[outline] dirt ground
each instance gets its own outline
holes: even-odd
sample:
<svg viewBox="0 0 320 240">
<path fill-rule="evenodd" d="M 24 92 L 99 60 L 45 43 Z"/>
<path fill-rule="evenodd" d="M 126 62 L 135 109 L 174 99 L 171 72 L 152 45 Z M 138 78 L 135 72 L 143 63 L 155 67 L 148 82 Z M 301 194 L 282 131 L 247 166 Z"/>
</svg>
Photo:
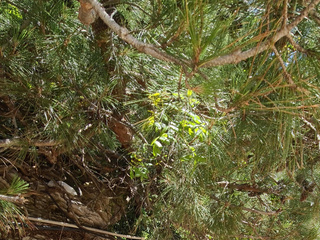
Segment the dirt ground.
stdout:
<svg viewBox="0 0 320 240">
<path fill-rule="evenodd" d="M 3 234 L 0 235 L 0 239 L 3 240 L 111 240 L 114 238 L 110 238 L 102 237 L 76 229 L 71 229 L 57 228 L 49 226 L 45 227 L 39 227 L 36 229 L 25 229 L 25 233 L 24 234 L 20 236 L 17 232 L 9 234 L 6 236 Z"/>
</svg>

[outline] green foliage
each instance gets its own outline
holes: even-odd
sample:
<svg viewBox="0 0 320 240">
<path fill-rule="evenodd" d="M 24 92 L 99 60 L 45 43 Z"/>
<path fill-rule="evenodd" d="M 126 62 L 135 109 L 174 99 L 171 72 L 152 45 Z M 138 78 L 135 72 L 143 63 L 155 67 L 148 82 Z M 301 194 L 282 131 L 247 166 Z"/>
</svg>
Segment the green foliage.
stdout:
<svg viewBox="0 0 320 240">
<path fill-rule="evenodd" d="M 10 186 L 9 187 L 9 188 L 1 190 L 0 192 L 1 194 L 10 195 L 16 195 L 24 193 L 28 190 L 29 186 L 29 184 L 20 178 L 16 176 L 15 176 L 12 181 Z"/>
<path fill-rule="evenodd" d="M 116 21 L 127 27 L 132 35 L 142 42 L 156 45 L 161 50 L 185 63 L 186 68 L 157 60 L 134 49 L 109 30 L 100 26 L 83 27 L 78 20 L 75 9 L 66 7 L 63 1 L 4 1 L 0 1 L 0 114 L 0 139 L 18 139 L 19 145 L 0 149 L 10 161 L 27 162 L 39 166 L 55 165 L 81 158 L 82 162 L 96 171 L 109 164 L 113 168 L 126 169 L 126 173 L 138 187 L 140 201 L 134 217 L 132 200 L 130 204 L 130 223 L 125 227 L 151 239 L 247 239 L 253 238 L 280 239 L 314 239 L 318 238 L 319 192 L 319 106 L 319 24 L 310 17 L 291 30 L 291 40 L 285 37 L 274 43 L 272 38 L 282 27 L 285 15 L 293 21 L 303 8 L 301 1 L 275 1 L 171 0 L 142 0 L 137 3 L 121 1 L 107 10 L 116 8 L 121 19 Z M 223 65 L 211 68 L 201 68 L 211 60 L 238 50 L 244 52 L 267 42 L 270 46 L 266 50 L 236 64 Z M 112 123 L 115 119 L 126 127 L 125 132 L 133 135 L 127 148 Z M 16 180 L 6 194 L 16 194 L 25 190 L 27 185 Z M 98 173 L 96 179 L 112 182 L 116 174 L 108 176 Z M 12 213 L 3 210 L 3 219 Z M 53 145 L 41 147 L 45 141 Z M 7 102 L 15 106 L 10 110 Z"/>
<path fill-rule="evenodd" d="M 23 217 L 23 215 L 19 209 L 15 204 L 14 202 L 11 202 L 1 197 L 0 202 L 0 236 L 5 237 L 9 230 L 13 230 L 14 232 L 17 228 L 19 232 L 19 234 L 22 234 L 23 230 L 23 229 L 19 227 L 19 223 L 20 223 L 24 222 Z M 15 176 L 12 181 L 9 187 L 5 189 L 1 189 L 0 193 L 2 196 L 6 196 L 10 197 L 13 196 L 17 196 L 27 191 L 30 185 L 23 180 L 16 176 Z"/>
</svg>

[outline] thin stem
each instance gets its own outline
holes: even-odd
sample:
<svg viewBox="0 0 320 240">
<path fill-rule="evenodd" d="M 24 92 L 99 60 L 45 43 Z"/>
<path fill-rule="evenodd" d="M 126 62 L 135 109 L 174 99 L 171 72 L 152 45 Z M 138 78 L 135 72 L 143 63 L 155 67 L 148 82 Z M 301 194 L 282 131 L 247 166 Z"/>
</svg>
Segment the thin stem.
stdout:
<svg viewBox="0 0 320 240">
<path fill-rule="evenodd" d="M 291 75 L 287 72 L 286 67 L 283 60 L 280 55 L 278 51 L 275 46 L 272 46 L 272 48 L 276 56 L 279 61 L 284 73 L 286 78 L 287 78 L 289 84 L 295 87 L 296 86 L 293 80 L 292 81 Z"/>
</svg>

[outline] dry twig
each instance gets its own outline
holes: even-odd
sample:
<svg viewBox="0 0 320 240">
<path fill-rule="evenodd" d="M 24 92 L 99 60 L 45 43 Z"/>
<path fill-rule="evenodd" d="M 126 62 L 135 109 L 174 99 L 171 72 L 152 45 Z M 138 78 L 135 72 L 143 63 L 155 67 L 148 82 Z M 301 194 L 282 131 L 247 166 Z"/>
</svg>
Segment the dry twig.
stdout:
<svg viewBox="0 0 320 240">
<path fill-rule="evenodd" d="M 82 229 L 85 230 L 96 233 L 112 236 L 129 239 L 139 239 L 144 240 L 144 238 L 143 237 L 139 237 L 121 234 L 111 232 L 99 229 L 88 227 L 86 227 L 82 226 Z M 74 228 L 79 228 L 77 225 L 68 223 L 55 221 L 51 220 L 41 219 L 40 218 L 28 217 L 27 220 L 34 222 L 42 223 L 44 224 L 48 224 L 65 227 Z"/>
</svg>

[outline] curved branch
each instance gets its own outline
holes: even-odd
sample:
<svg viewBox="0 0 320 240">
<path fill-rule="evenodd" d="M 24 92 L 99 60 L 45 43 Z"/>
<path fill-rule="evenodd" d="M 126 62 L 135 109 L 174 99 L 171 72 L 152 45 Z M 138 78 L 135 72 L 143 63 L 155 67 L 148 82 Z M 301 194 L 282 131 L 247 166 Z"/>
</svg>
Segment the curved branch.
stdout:
<svg viewBox="0 0 320 240">
<path fill-rule="evenodd" d="M 222 56 L 217 57 L 199 66 L 199 68 L 206 68 L 223 65 L 232 64 L 236 64 L 240 62 L 256 55 L 268 49 L 276 42 L 283 37 L 289 35 L 291 29 L 295 27 L 307 16 L 309 12 L 313 10 L 320 1 L 320 0 L 313 0 L 300 14 L 297 18 L 290 23 L 284 26 L 269 40 L 257 45 L 257 46 L 243 52 L 239 49 L 229 54 Z M 105 24 L 123 40 L 141 52 L 163 61 L 171 62 L 184 67 L 184 70 L 186 70 L 186 66 L 192 66 L 190 61 L 181 60 L 164 52 L 160 50 L 154 45 L 145 43 L 140 41 L 130 34 L 128 29 L 119 25 L 107 14 L 105 10 L 100 3 L 96 0 L 88 0 L 94 9 Z"/>
<path fill-rule="evenodd" d="M 106 12 L 102 5 L 96 0 L 88 0 L 91 4 L 94 9 L 105 24 L 123 40 L 141 52 L 142 52 L 153 57 L 167 62 L 171 62 L 181 66 L 185 66 L 187 65 L 183 61 L 172 56 L 166 53 L 161 51 L 155 46 L 151 44 L 147 44 L 142 42 L 137 39 L 132 35 L 130 33 L 128 29 L 124 27 L 122 27 L 113 20 Z"/>
<path fill-rule="evenodd" d="M 320 0 L 315 0 L 309 4 L 300 14 L 295 20 L 285 26 L 274 35 L 272 39 L 265 42 L 244 52 L 237 50 L 229 54 L 223 56 L 217 57 L 207 62 L 200 66 L 198 67 L 205 68 L 217 66 L 229 64 L 235 64 L 254 56 L 264 51 L 265 51 L 276 42 L 283 37 L 287 35 L 289 35 L 291 29 L 297 26 L 308 14 L 311 10 L 313 10 L 320 1 Z"/>
<path fill-rule="evenodd" d="M 293 28 L 297 26 L 302 20 L 308 16 L 309 12 L 310 12 L 315 9 L 316 5 L 320 2 L 320 0 L 314 0 L 302 11 L 301 11 L 300 15 L 291 23 L 287 25 L 287 28 L 291 30 Z"/>
</svg>

